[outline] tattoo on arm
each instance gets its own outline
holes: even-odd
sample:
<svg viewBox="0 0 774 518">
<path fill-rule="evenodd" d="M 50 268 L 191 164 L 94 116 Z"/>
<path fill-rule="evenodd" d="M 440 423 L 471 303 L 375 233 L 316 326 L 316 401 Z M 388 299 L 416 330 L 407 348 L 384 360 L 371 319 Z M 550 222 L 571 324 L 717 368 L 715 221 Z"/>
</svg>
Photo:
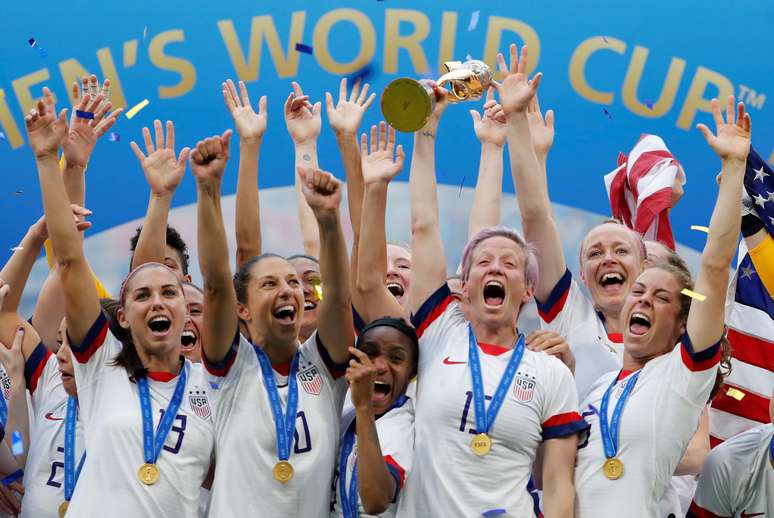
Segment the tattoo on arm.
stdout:
<svg viewBox="0 0 774 518">
<path fill-rule="evenodd" d="M 426 131 L 422 131 L 421 134 L 422 136 L 426 136 L 432 138 L 434 138 L 434 134 L 430 131 L 428 130 L 424 130 Z"/>
<path fill-rule="evenodd" d="M 306 161 L 311 161 L 311 158 L 309 154 L 305 154 L 301 157 Z"/>
</svg>

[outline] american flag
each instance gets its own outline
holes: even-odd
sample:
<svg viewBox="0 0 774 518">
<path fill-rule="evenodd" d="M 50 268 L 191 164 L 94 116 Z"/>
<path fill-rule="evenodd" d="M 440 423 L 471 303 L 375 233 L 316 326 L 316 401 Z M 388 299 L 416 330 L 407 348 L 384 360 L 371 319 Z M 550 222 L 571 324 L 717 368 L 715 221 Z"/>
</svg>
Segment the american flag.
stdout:
<svg viewBox="0 0 774 518">
<path fill-rule="evenodd" d="M 682 167 L 668 149 L 662 139 L 655 135 L 643 134 L 628 156 L 620 152 L 618 158 L 618 167 L 604 177 L 607 192 L 611 206 L 612 216 L 643 235 L 646 240 L 656 240 L 674 250 L 675 243 L 668 216 L 668 212 L 672 205 L 672 188 L 677 181 L 681 185 L 686 184 L 686 177 Z"/>
<path fill-rule="evenodd" d="M 322 379 L 316 365 L 310 365 L 309 367 L 299 372 L 297 376 L 303 388 L 308 394 L 319 395 L 322 387 Z"/>
<path fill-rule="evenodd" d="M 729 329 L 728 337 L 732 348 L 732 373 L 713 402 L 710 411 L 710 439 L 713 447 L 741 432 L 770 421 L 769 402 L 774 386 L 774 301 L 764 285 L 746 248 L 742 242 L 738 269 L 729 287 L 726 308 L 726 319 Z M 752 148 L 747 161 L 744 183 L 745 190 L 752 200 L 754 209 L 762 221 L 769 236 L 774 236 L 774 172 Z M 768 257 L 765 264 L 774 265 L 774 257 Z"/>
</svg>

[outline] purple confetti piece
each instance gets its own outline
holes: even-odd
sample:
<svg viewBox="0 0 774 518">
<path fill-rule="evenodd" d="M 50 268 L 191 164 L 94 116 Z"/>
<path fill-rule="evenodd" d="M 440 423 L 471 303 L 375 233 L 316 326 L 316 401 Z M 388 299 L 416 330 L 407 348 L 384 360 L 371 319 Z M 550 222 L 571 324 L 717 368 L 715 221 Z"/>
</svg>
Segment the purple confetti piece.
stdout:
<svg viewBox="0 0 774 518">
<path fill-rule="evenodd" d="M 120 138 L 120 135 L 117 133 L 111 132 L 108 137 L 108 141 L 113 142 L 119 142 Z"/>
<path fill-rule="evenodd" d="M 651 100 L 647 100 L 646 99 L 645 104 L 648 108 L 652 110 L 653 108 L 653 102 Z"/>
<path fill-rule="evenodd" d="M 475 30 L 479 20 L 480 11 L 474 11 L 471 16 L 467 30 L 469 32 Z"/>
<path fill-rule="evenodd" d="M 313 54 L 313 47 L 311 46 L 300 43 L 296 43 L 295 48 L 296 51 L 309 54 Z"/>
<path fill-rule="evenodd" d="M 213 390 L 217 390 L 219 389 L 219 385 L 215 382 L 209 381 L 210 385 Z"/>
<path fill-rule="evenodd" d="M 612 116 L 610 112 L 607 109 L 603 108 L 603 113 L 611 120 L 612 120 Z"/>
<path fill-rule="evenodd" d="M 491 509 L 493 510 L 485 511 L 482 515 L 483 517 L 488 518 L 493 518 L 501 515 L 506 513 L 506 509 Z"/>
<path fill-rule="evenodd" d="M 94 119 L 94 113 L 92 112 L 84 111 L 80 110 L 76 110 L 76 116 L 80 118 L 92 120 Z"/>
<path fill-rule="evenodd" d="M 48 55 L 46 51 L 39 45 L 35 39 L 36 38 L 29 38 L 28 41 L 30 47 L 38 51 L 39 55 L 43 58 L 46 58 Z"/>
</svg>

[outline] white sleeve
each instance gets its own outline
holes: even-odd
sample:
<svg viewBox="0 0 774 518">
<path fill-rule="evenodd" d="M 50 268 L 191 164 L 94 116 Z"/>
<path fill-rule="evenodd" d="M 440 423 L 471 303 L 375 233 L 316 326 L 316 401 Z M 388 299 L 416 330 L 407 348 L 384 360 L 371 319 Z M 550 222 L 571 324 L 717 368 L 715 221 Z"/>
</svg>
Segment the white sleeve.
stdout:
<svg viewBox="0 0 774 518">
<path fill-rule="evenodd" d="M 415 314 L 411 316 L 411 323 L 415 328 L 419 339 L 420 353 L 420 363 L 425 363 L 438 355 L 440 350 L 447 345 L 446 336 L 458 326 L 465 325 L 465 320 L 457 302 L 453 298 L 447 284 L 445 283 L 426 300 Z"/>
<path fill-rule="evenodd" d="M 552 355 L 542 359 L 546 362 L 546 369 L 548 373 L 541 418 L 543 440 L 566 437 L 587 429 L 589 426 L 581 416 L 579 412 L 577 392 L 570 370 L 559 360 Z"/>
<path fill-rule="evenodd" d="M 382 453 L 390 471 L 397 479 L 401 490 L 405 479 L 405 475 L 411 470 L 413 458 L 414 436 L 414 414 L 413 401 L 409 397 L 402 407 L 391 410 L 387 416 L 383 416 L 377 423 L 379 440 Z M 383 423 L 378 422 L 389 416 L 389 418 Z"/>
<path fill-rule="evenodd" d="M 739 473 L 734 474 L 732 453 L 729 448 L 725 448 L 721 445 L 711 451 L 705 459 L 699 478 L 693 501 L 690 507 L 689 516 L 734 516 L 737 509 L 736 496 L 742 494 L 742 488 L 732 481 L 740 480 Z"/>
</svg>

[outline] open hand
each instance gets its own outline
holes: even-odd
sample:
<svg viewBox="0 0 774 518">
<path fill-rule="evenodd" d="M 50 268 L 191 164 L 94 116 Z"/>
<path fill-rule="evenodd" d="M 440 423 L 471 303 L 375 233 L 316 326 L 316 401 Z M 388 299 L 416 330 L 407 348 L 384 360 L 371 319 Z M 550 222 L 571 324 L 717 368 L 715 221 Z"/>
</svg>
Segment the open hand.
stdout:
<svg viewBox="0 0 774 518">
<path fill-rule="evenodd" d="M 536 93 L 527 109 L 527 115 L 533 147 L 537 156 L 545 160 L 553 144 L 555 132 L 554 131 L 554 114 L 553 110 L 548 110 L 545 115 L 545 120 L 541 111 L 538 97 Z"/>
<path fill-rule="evenodd" d="M 25 124 L 29 138 L 30 145 L 37 158 L 52 157 L 56 159 L 59 148 L 67 134 L 67 109 L 63 109 L 57 117 L 55 101 L 52 94 L 48 87 L 43 87 L 43 98 L 38 101 L 36 108 L 31 109 L 29 114 L 25 116 Z"/>
<path fill-rule="evenodd" d="M 259 110 L 257 114 L 253 110 L 247 89 L 243 81 L 239 80 L 239 96 L 232 80 L 228 79 L 226 83 L 222 83 L 222 92 L 225 103 L 234 120 L 237 132 L 242 140 L 257 140 L 262 138 L 267 128 L 267 96 L 261 96 L 258 103 Z"/>
<path fill-rule="evenodd" d="M 304 95 L 299 84 L 296 81 L 292 82 L 293 90 L 289 95 L 284 106 L 284 112 L 287 129 L 291 137 L 296 145 L 312 140 L 316 140 L 320 133 L 321 127 L 321 103 L 319 102 L 312 105 L 308 96 Z"/>
<path fill-rule="evenodd" d="M 345 378 L 349 384 L 352 404 L 357 409 L 368 409 L 372 408 L 372 401 L 374 386 L 377 374 L 377 368 L 366 354 L 354 347 L 349 347 L 349 352 L 355 357 L 349 360 L 349 365 L 345 374 Z"/>
<path fill-rule="evenodd" d="M 342 78 L 340 84 L 340 89 L 338 102 L 334 108 L 332 93 L 327 92 L 325 93 L 327 115 L 331 127 L 337 135 L 356 135 L 359 129 L 364 113 L 374 101 L 376 94 L 367 95 L 369 88 L 368 82 L 360 89 L 361 84 L 360 81 L 356 81 L 350 94 L 349 99 L 347 99 L 347 78 Z"/>
<path fill-rule="evenodd" d="M 509 49 L 511 66 L 507 67 L 503 55 L 498 52 L 497 59 L 497 64 L 504 77 L 501 84 L 493 80 L 492 84 L 498 91 L 501 104 L 506 115 L 526 112 L 528 106 L 537 91 L 542 77 L 542 73 L 536 74 L 532 80 L 528 80 L 526 71 L 528 67 L 528 50 L 526 45 L 521 48 L 521 56 L 517 58 L 517 48 L 515 44 L 511 44 Z"/>
<path fill-rule="evenodd" d="M 75 204 L 70 204 L 70 206 L 75 224 L 78 231 L 82 232 L 91 227 L 91 222 L 84 219 L 92 214 L 91 211 L 85 208 Z M 36 239 L 43 242 L 49 238 L 45 215 L 42 215 L 30 228 Z"/>
<path fill-rule="evenodd" d="M 190 160 L 193 174 L 199 182 L 215 181 L 219 182 L 222 178 L 230 153 L 230 141 L 233 131 L 229 129 L 224 132 L 223 135 L 210 137 L 198 142 L 196 146 L 190 155 Z"/>
<path fill-rule="evenodd" d="M 507 127 L 504 113 L 501 106 L 494 98 L 494 90 L 491 86 L 487 92 L 486 100 L 484 106 L 484 114 L 483 118 L 477 110 L 470 110 L 474 125 L 474 131 L 477 137 L 482 144 L 487 143 L 499 146 L 503 146 L 507 136 Z"/>
<path fill-rule="evenodd" d="M 186 147 L 181 150 L 179 156 L 175 159 L 175 138 L 174 125 L 172 121 L 166 121 L 166 143 L 160 120 L 154 120 L 154 126 L 156 143 L 155 148 L 150 135 L 150 131 L 147 127 L 143 127 L 143 135 L 148 156 L 144 155 L 137 144 L 133 140 L 129 143 L 138 160 L 145 174 L 146 179 L 151 188 L 152 193 L 159 196 L 173 194 L 184 176 L 186 163 L 191 149 Z"/>
<path fill-rule="evenodd" d="M 739 102 L 736 108 L 736 119 L 735 121 L 734 95 L 729 95 L 727 100 L 725 121 L 721 113 L 718 100 L 712 98 L 711 105 L 712 114 L 717 130 L 716 136 L 705 124 L 697 124 L 696 128 L 701 131 L 710 146 L 722 160 L 733 160 L 746 161 L 750 149 L 751 133 L 751 119 L 749 114 L 745 112 L 744 103 Z"/>
<path fill-rule="evenodd" d="M 298 166 L 297 171 L 301 180 L 302 190 L 304 197 L 318 220 L 324 216 L 337 213 L 341 198 L 341 182 L 330 173 L 317 169 Z"/>
<path fill-rule="evenodd" d="M 379 125 L 379 136 L 377 140 L 377 126 L 372 126 L 370 132 L 370 151 L 368 147 L 368 140 L 364 132 L 361 136 L 361 163 L 364 183 L 389 182 L 402 170 L 405 158 L 402 145 L 398 145 L 396 150 L 395 146 L 396 132 L 394 128 L 390 126 L 388 131 L 386 123 L 382 121 Z"/>
</svg>

